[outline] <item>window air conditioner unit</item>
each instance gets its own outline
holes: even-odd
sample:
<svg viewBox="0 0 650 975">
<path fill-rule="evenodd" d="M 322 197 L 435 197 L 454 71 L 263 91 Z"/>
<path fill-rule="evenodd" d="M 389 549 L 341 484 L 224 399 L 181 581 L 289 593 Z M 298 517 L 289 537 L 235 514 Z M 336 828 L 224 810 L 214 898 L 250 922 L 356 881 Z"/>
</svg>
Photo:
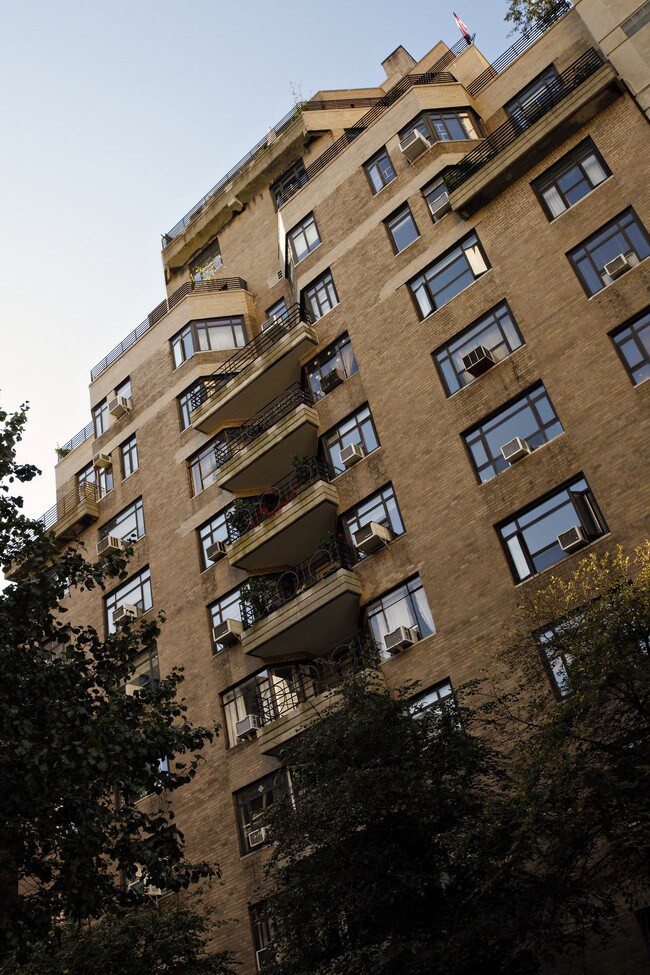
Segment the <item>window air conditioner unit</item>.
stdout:
<svg viewBox="0 0 650 975">
<path fill-rule="evenodd" d="M 97 555 L 101 556 L 108 553 L 122 550 L 123 546 L 121 538 L 114 536 L 108 535 L 97 544 Z"/>
<path fill-rule="evenodd" d="M 258 971 L 261 971 L 264 967 L 272 962 L 275 957 L 273 951 L 269 946 L 256 951 L 256 960 Z"/>
<path fill-rule="evenodd" d="M 345 377 L 341 369 L 335 368 L 321 378 L 321 388 L 323 393 L 327 394 L 340 385 L 345 381 Z"/>
<path fill-rule="evenodd" d="M 284 279 L 284 270 L 281 268 L 273 275 L 267 280 L 267 284 L 270 290 L 279 282 Z"/>
<path fill-rule="evenodd" d="M 123 604 L 114 611 L 112 619 L 114 624 L 125 622 L 130 619 L 137 619 L 140 613 L 139 607 L 131 604 Z"/>
<path fill-rule="evenodd" d="M 501 451 L 504 459 L 511 464 L 523 458 L 532 452 L 532 449 L 526 441 L 516 436 L 515 438 L 502 446 Z"/>
<path fill-rule="evenodd" d="M 377 551 L 392 540 L 392 533 L 389 527 L 375 522 L 371 522 L 354 533 L 354 546 L 361 552 L 366 555 L 372 554 Z"/>
<path fill-rule="evenodd" d="M 132 399 L 119 395 L 109 401 L 109 413 L 114 417 L 118 419 L 130 412 L 132 408 Z"/>
<path fill-rule="evenodd" d="M 353 466 L 365 457 L 365 448 L 359 444 L 350 444 L 340 450 L 340 463 L 347 469 Z"/>
<path fill-rule="evenodd" d="M 483 346 L 480 345 L 471 350 L 465 355 L 461 357 L 464 369 L 476 378 L 488 371 L 495 364 L 491 352 Z"/>
<path fill-rule="evenodd" d="M 613 280 L 619 277 L 631 268 L 631 265 L 626 254 L 620 254 L 611 261 L 604 265 L 604 273 L 608 275 Z"/>
<path fill-rule="evenodd" d="M 400 150 L 410 162 L 414 162 L 421 154 L 431 147 L 431 144 L 427 138 L 423 136 L 419 129 L 416 129 L 400 142 Z"/>
<path fill-rule="evenodd" d="M 408 650 L 413 644 L 419 640 L 419 635 L 416 629 L 410 627 L 400 626 L 394 631 L 386 635 L 384 639 L 385 645 L 385 649 L 392 655 L 396 655 L 398 652 Z"/>
<path fill-rule="evenodd" d="M 214 643 L 223 648 L 234 645 L 239 642 L 243 631 L 243 624 L 237 620 L 227 619 L 218 626 L 213 628 L 212 632 Z"/>
<path fill-rule="evenodd" d="M 448 195 L 449 194 L 445 193 L 444 194 L 430 202 L 429 207 L 432 217 L 437 220 L 447 213 L 451 211 L 451 206 Z"/>
<path fill-rule="evenodd" d="M 561 533 L 557 536 L 557 540 L 561 548 L 567 553 L 571 553 L 579 549 L 589 542 L 581 526 L 576 525 L 566 531 Z"/>
<path fill-rule="evenodd" d="M 247 714 L 244 718 L 236 722 L 235 730 L 238 739 L 250 739 L 255 737 L 260 727 L 259 719 L 257 715 L 251 714 Z"/>
<path fill-rule="evenodd" d="M 98 453 L 93 456 L 93 468 L 108 468 L 112 467 L 111 455 L 107 453 Z"/>
<path fill-rule="evenodd" d="M 248 836 L 248 843 L 251 848 L 261 845 L 267 840 L 268 830 L 266 827 L 259 827 L 249 831 Z"/>
<path fill-rule="evenodd" d="M 206 556 L 211 562 L 216 562 L 225 556 L 226 552 L 224 541 L 216 541 L 206 549 Z"/>
</svg>

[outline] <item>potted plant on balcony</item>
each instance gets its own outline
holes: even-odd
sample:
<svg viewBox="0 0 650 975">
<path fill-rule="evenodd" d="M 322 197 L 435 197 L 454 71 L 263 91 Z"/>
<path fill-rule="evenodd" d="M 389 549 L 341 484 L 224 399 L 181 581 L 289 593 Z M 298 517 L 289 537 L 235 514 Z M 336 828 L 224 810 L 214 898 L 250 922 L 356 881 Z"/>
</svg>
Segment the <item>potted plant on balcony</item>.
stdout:
<svg viewBox="0 0 650 975">
<path fill-rule="evenodd" d="M 278 594 L 275 579 L 264 576 L 255 576 L 247 578 L 240 588 L 240 601 L 247 603 L 251 609 L 256 622 L 277 608 Z"/>
<path fill-rule="evenodd" d="M 227 525 L 235 537 L 235 540 L 243 535 L 254 527 L 258 523 L 257 506 L 254 498 L 238 498 L 233 501 L 232 509 L 226 517 Z"/>
</svg>

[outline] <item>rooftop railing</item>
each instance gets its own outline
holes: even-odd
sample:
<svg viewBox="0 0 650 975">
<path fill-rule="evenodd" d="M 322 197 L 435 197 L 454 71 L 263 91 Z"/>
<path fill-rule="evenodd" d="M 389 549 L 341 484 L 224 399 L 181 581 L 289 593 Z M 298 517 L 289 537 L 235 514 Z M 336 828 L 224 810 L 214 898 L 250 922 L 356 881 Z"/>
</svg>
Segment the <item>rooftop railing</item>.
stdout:
<svg viewBox="0 0 650 975">
<path fill-rule="evenodd" d="M 193 293 L 212 293 L 230 290 L 248 290 L 248 286 L 245 280 L 238 277 L 219 277 L 196 283 L 191 281 L 183 284 L 157 306 L 136 329 L 131 332 L 91 370 L 91 382 L 97 378 L 143 335 L 187 295 Z"/>
<path fill-rule="evenodd" d="M 273 324 L 263 329 L 261 333 L 224 363 L 191 394 L 191 410 L 195 410 L 236 378 L 242 370 L 251 364 L 261 355 L 276 344 L 282 337 L 302 322 L 311 324 L 311 317 L 305 312 L 301 310 L 299 304 L 293 304 L 284 315 L 276 317 Z"/>
<path fill-rule="evenodd" d="M 249 628 L 293 600 L 302 593 L 312 588 L 332 574 L 343 568 L 352 569 L 352 559 L 348 546 L 338 539 L 334 539 L 314 552 L 310 557 L 292 568 L 275 575 L 249 577 L 242 587 L 243 596 L 240 603 L 244 628 Z"/>
<path fill-rule="evenodd" d="M 85 482 L 77 485 L 74 489 L 61 499 L 38 519 L 43 525 L 46 531 L 50 529 L 61 519 L 75 510 L 84 500 L 95 502 L 100 500 L 100 490 L 97 484 L 90 482 Z"/>
<path fill-rule="evenodd" d="M 297 462 L 292 472 L 279 481 L 259 497 L 235 502 L 235 510 L 228 515 L 226 519 L 228 542 L 232 544 L 280 511 L 317 481 L 330 482 L 331 476 L 328 467 L 316 458 L 308 458 L 301 462 Z"/>
<path fill-rule="evenodd" d="M 94 435 L 94 425 L 91 420 L 87 425 L 62 446 L 55 449 L 60 459 L 78 446 L 90 437 Z"/>
<path fill-rule="evenodd" d="M 313 398 L 310 392 L 302 388 L 299 383 L 295 383 L 264 407 L 242 426 L 231 430 L 226 428 L 220 436 L 220 441 L 214 448 L 217 468 L 222 466 L 256 440 L 267 430 L 301 404 L 312 405 Z"/>
<path fill-rule="evenodd" d="M 554 80 L 549 82 L 545 91 L 536 96 L 535 103 L 526 108 L 518 109 L 515 115 L 500 126 L 445 174 L 444 179 L 449 191 L 455 190 L 510 145 L 521 135 L 578 87 L 602 66 L 604 60 L 596 50 L 590 49 L 574 62 Z"/>
</svg>

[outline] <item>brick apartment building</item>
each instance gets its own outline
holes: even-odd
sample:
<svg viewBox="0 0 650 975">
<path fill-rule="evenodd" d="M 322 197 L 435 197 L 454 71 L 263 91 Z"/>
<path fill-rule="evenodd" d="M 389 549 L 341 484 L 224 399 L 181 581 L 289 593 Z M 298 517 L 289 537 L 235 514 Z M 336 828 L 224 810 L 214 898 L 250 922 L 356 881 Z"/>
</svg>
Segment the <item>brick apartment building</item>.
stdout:
<svg viewBox="0 0 650 975">
<path fill-rule="evenodd" d="M 643 165 L 647 159 L 647 61 L 649 4 L 579 2 L 574 10 L 562 6 L 490 65 L 474 45 L 437 43 L 418 63 L 400 46 L 382 63 L 387 78 L 379 87 L 321 92 L 292 111 L 165 236 L 162 250 L 167 296 L 145 321 L 91 371 L 92 422 L 66 446 L 57 468 L 57 504 L 44 518 L 63 542 L 79 537 L 94 554 L 136 538 L 129 579 L 110 592 L 74 594 L 73 611 L 102 631 L 127 615 L 166 611 L 156 660 L 142 660 L 136 687 L 181 664 L 185 669 L 184 695 L 195 723 L 223 725 L 198 777 L 173 799 L 190 857 L 220 862 L 225 880 L 213 893 L 217 915 L 241 921 L 221 930 L 222 945 L 238 951 L 246 975 L 264 967 L 269 936 L 260 899 L 267 840 L 262 813 L 285 778 L 277 751 L 312 715 L 344 668 L 363 664 L 363 636 L 369 633 L 381 650 L 380 676 L 391 687 L 417 678 L 423 700 L 445 701 L 495 646 L 523 591 L 546 581 L 545 569 L 569 573 L 582 553 L 638 544 L 647 535 L 650 507 L 650 306 L 650 190 Z M 562 681 L 561 663 L 550 660 L 549 681 Z"/>
</svg>

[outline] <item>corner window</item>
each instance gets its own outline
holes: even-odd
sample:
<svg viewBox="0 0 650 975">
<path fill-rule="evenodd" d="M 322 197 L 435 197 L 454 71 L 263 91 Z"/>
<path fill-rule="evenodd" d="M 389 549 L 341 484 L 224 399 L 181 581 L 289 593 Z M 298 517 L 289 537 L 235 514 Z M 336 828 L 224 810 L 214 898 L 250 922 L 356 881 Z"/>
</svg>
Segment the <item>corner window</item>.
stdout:
<svg viewBox="0 0 650 975">
<path fill-rule="evenodd" d="M 130 505 L 109 521 L 104 524 L 99 530 L 99 538 L 103 539 L 109 536 L 113 536 L 127 542 L 135 541 L 145 535 L 145 529 L 142 498 L 138 498 L 134 503 Z"/>
<path fill-rule="evenodd" d="M 390 217 L 384 221 L 392 242 L 395 253 L 399 253 L 416 240 L 420 235 L 415 221 L 408 205 L 405 205 Z"/>
<path fill-rule="evenodd" d="M 243 318 L 239 317 L 211 319 L 191 322 L 170 340 L 174 359 L 174 367 L 178 367 L 197 352 L 227 350 L 244 346 L 246 342 L 244 330 Z"/>
<path fill-rule="evenodd" d="M 591 139 L 588 139 L 561 160 L 546 173 L 534 181 L 532 185 L 549 219 L 552 220 L 580 201 L 611 174 L 604 161 Z"/>
<path fill-rule="evenodd" d="M 562 433 L 563 429 L 543 384 L 539 383 L 528 392 L 512 401 L 490 417 L 466 433 L 463 438 L 480 482 L 486 482 L 533 450 Z"/>
<path fill-rule="evenodd" d="M 629 209 L 588 239 L 581 245 L 568 253 L 568 257 L 587 294 L 593 296 L 631 268 L 650 255 L 650 239 L 643 225 L 633 210 Z"/>
<path fill-rule="evenodd" d="M 226 594 L 212 604 L 208 607 L 209 611 L 212 629 L 217 627 L 229 620 L 242 623 L 242 616 L 240 598 L 240 590 L 238 588 Z M 224 648 L 219 644 L 215 646 L 215 653 L 219 652 Z"/>
<path fill-rule="evenodd" d="M 322 317 L 339 303 L 331 272 L 328 270 L 302 291 L 301 304 L 311 316 L 313 322 Z"/>
<path fill-rule="evenodd" d="M 288 241 L 291 247 L 294 264 L 298 263 L 302 260 L 321 243 L 313 212 L 306 217 L 295 227 L 288 234 Z"/>
<path fill-rule="evenodd" d="M 97 490 L 100 498 L 112 491 L 114 485 L 112 468 L 94 468 L 92 463 L 77 473 L 76 477 L 78 489 L 83 489 L 84 485 L 88 484 L 97 486 Z"/>
<path fill-rule="evenodd" d="M 207 549 L 216 542 L 228 543 L 228 517 L 232 510 L 232 506 L 229 507 L 219 512 L 212 518 L 197 529 L 200 544 L 202 569 L 204 570 L 215 564 L 212 560 L 208 558 Z"/>
<path fill-rule="evenodd" d="M 551 493 L 497 527 L 499 535 L 515 581 L 520 582 L 556 564 L 581 547 L 603 535 L 608 529 L 585 477 L 579 477 L 565 487 Z"/>
<path fill-rule="evenodd" d="M 403 141 L 417 129 L 430 142 L 475 139 L 479 137 L 477 120 L 471 109 L 452 109 L 441 111 L 433 111 L 424 113 L 414 120 L 400 132 L 400 140 Z"/>
<path fill-rule="evenodd" d="M 108 633 L 114 633 L 116 628 L 113 616 L 116 610 L 124 606 L 135 606 L 140 615 L 152 608 L 153 603 L 149 568 L 147 567 L 139 573 L 124 583 L 105 598 L 105 608 Z"/>
<path fill-rule="evenodd" d="M 650 378 L 650 307 L 638 316 L 612 333 L 611 337 L 633 384 L 638 385 Z"/>
<path fill-rule="evenodd" d="M 134 434 L 120 446 L 120 451 L 122 463 L 123 480 L 128 477 L 138 469 L 139 465 L 138 453 L 136 435 Z"/>
<path fill-rule="evenodd" d="M 417 307 L 421 319 L 425 318 L 434 311 L 443 306 L 488 270 L 490 266 L 476 234 L 472 233 L 456 246 L 441 256 L 416 277 L 410 281 L 408 285 Z"/>
<path fill-rule="evenodd" d="M 396 178 L 396 174 L 385 146 L 370 160 L 364 164 L 364 168 L 369 181 L 375 195 L 382 189 Z"/>
<path fill-rule="evenodd" d="M 464 330 L 448 343 L 433 353 L 433 357 L 446 393 L 450 396 L 477 378 L 477 371 L 469 361 L 482 355 L 486 368 L 503 360 L 524 343 L 508 305 L 504 302 Z M 467 368 L 468 363 L 472 372 Z"/>
<path fill-rule="evenodd" d="M 274 200 L 275 208 L 277 211 L 285 200 L 308 181 L 308 177 L 306 171 L 302 158 L 300 158 L 284 171 L 276 181 L 270 186 L 270 191 Z"/>
<path fill-rule="evenodd" d="M 357 364 L 351 342 L 348 335 L 344 334 L 337 341 L 327 348 L 306 366 L 304 372 L 315 400 L 319 400 L 359 370 Z"/>
<path fill-rule="evenodd" d="M 347 537 L 347 541 L 360 559 L 365 558 L 367 553 L 357 546 L 354 535 L 373 522 L 388 530 L 388 537 L 384 540 L 389 542 L 391 538 L 401 536 L 405 531 L 392 484 L 390 484 L 370 497 L 342 516 L 342 524 Z M 377 548 L 383 547 L 381 539 L 377 544 Z"/>
<path fill-rule="evenodd" d="M 220 433 L 214 437 L 198 452 L 190 457 L 187 462 L 191 480 L 192 494 L 196 495 L 216 480 L 217 473 L 219 466 L 217 462 L 217 450 L 224 442 L 224 434 Z"/>
<path fill-rule="evenodd" d="M 354 414 L 342 422 L 323 437 L 323 444 L 328 462 L 335 475 L 340 474 L 346 469 L 346 465 L 341 458 L 341 452 L 348 446 L 355 445 L 360 448 L 362 456 L 380 447 L 369 406 L 365 405 Z"/>
<path fill-rule="evenodd" d="M 215 241 L 199 255 L 196 261 L 190 265 L 190 272 L 191 280 L 196 284 L 209 280 L 215 277 L 223 264 L 218 241 Z"/>
<path fill-rule="evenodd" d="M 545 113 L 561 88 L 562 83 L 555 66 L 551 65 L 528 85 L 513 99 L 504 106 L 507 113 L 515 124 L 517 128 L 523 131 L 535 122 L 539 117 Z"/>
<path fill-rule="evenodd" d="M 108 407 L 108 403 L 107 399 L 104 399 L 92 409 L 92 416 L 95 438 L 97 438 L 103 434 L 108 428 L 109 418 Z"/>
<path fill-rule="evenodd" d="M 241 851 L 243 855 L 270 842 L 270 837 L 267 825 L 267 811 L 276 799 L 289 793 L 289 781 L 286 771 L 282 770 L 270 774 L 234 794 Z"/>
<path fill-rule="evenodd" d="M 366 612 L 368 623 L 375 641 L 380 648 L 386 649 L 386 636 L 393 633 L 401 627 L 414 630 L 419 640 L 435 633 L 435 626 L 420 576 L 414 578 L 367 605 Z"/>
</svg>

